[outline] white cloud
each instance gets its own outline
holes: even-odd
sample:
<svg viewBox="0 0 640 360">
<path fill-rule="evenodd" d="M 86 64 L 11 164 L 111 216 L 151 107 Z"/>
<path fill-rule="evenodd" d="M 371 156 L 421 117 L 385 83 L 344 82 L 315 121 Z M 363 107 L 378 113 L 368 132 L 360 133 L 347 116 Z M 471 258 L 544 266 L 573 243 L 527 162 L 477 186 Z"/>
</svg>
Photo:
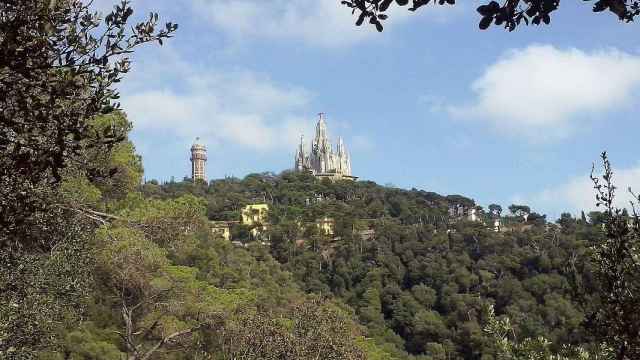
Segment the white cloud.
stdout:
<svg viewBox="0 0 640 360">
<path fill-rule="evenodd" d="M 544 190 L 537 194 L 519 199 L 524 202 L 532 204 L 534 209 L 543 209 L 558 213 L 566 211 L 575 214 L 582 210 L 588 211 L 597 209 L 595 205 L 595 190 L 588 174 L 571 178 L 564 183 L 548 189 Z M 640 192 L 640 164 L 629 168 L 614 169 L 614 176 L 613 181 L 617 188 L 616 199 L 615 206 L 622 208 L 629 208 L 629 201 L 633 199 L 632 195 L 627 191 L 630 186 L 636 192 Z"/>
<path fill-rule="evenodd" d="M 368 38 L 381 36 L 373 27 L 365 24 L 357 28 L 354 24 L 356 19 L 349 8 L 341 4 L 339 0 L 193 0 L 193 8 L 196 15 L 202 16 L 213 25 L 238 38 L 250 37 L 254 38 L 287 39 L 300 40 L 308 44 L 326 47 L 339 47 L 351 45 Z M 457 5 L 454 9 L 447 6 L 429 6 L 422 9 L 414 15 L 405 8 L 392 7 L 389 11 L 389 19 L 385 21 L 385 33 L 393 28 L 394 24 L 401 23 L 412 17 L 417 17 L 425 14 L 435 21 L 442 22 L 449 14 L 458 13 L 461 7 Z"/>
<path fill-rule="evenodd" d="M 158 68 L 137 64 L 141 72 L 135 73 L 122 91 L 122 105 L 134 125 L 134 131 L 145 134 L 169 134 L 176 140 L 187 143 L 198 137 L 210 144 L 233 144 L 254 150 L 265 151 L 284 148 L 293 149 L 303 131 L 310 131 L 313 121 L 312 116 L 307 119 L 299 114 L 308 114 L 306 109 L 313 95 L 303 88 L 278 84 L 264 76 L 246 71 L 220 71 L 191 67 L 170 53 L 162 59 L 162 66 Z"/>
<path fill-rule="evenodd" d="M 540 140 L 544 138 L 562 138 L 572 133 L 576 127 L 590 120 L 592 116 L 632 104 L 633 96 L 640 85 L 640 56 L 628 54 L 614 49 L 590 52 L 574 49 L 559 49 L 550 45 L 532 45 L 525 48 L 509 51 L 487 68 L 482 76 L 473 82 L 471 88 L 475 95 L 475 99 L 472 105 L 448 107 L 453 116 L 476 118 L 487 121 L 496 129 L 512 134 L 525 136 L 533 140 Z"/>
</svg>

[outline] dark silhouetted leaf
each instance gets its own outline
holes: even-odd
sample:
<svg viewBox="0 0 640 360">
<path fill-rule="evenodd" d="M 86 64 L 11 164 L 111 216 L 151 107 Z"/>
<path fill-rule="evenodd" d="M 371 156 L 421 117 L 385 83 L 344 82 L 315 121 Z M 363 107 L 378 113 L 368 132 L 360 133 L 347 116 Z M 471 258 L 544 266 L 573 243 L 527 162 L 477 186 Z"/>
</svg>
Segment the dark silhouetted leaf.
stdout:
<svg viewBox="0 0 640 360">
<path fill-rule="evenodd" d="M 490 25 L 494 17 L 488 16 L 482 18 L 479 24 L 479 28 L 482 30 L 486 30 Z"/>
<path fill-rule="evenodd" d="M 381 11 L 383 12 L 387 10 L 390 5 L 393 1 L 394 0 L 384 0 L 380 3 L 379 7 L 379 11 Z"/>
</svg>

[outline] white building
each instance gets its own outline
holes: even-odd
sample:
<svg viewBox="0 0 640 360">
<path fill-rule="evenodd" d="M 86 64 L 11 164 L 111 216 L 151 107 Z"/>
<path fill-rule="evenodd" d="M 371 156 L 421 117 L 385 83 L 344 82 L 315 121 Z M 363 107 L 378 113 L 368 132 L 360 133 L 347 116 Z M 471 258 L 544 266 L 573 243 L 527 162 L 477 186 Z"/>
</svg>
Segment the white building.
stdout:
<svg viewBox="0 0 640 360">
<path fill-rule="evenodd" d="M 310 154 L 306 154 L 305 146 L 303 137 L 301 137 L 301 141 L 295 156 L 295 170 L 300 172 L 304 171 L 308 171 L 316 176 L 320 177 L 341 178 L 354 180 L 358 178 L 352 176 L 350 157 L 342 138 L 338 138 L 338 143 L 335 153 L 329 139 L 324 114 L 320 112 L 318 121 L 316 125 L 315 136 L 311 144 L 311 150 Z"/>
</svg>

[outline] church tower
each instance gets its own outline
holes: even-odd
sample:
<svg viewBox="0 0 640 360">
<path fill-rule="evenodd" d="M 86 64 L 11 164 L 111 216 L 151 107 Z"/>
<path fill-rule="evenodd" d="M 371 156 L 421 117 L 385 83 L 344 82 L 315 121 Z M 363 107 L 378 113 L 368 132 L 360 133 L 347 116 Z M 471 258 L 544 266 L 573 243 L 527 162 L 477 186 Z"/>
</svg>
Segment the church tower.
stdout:
<svg viewBox="0 0 640 360">
<path fill-rule="evenodd" d="M 349 175 L 351 175 L 351 169 L 350 158 L 345 145 L 341 136 L 338 139 L 336 162 L 336 166 L 337 172 Z"/>
<path fill-rule="evenodd" d="M 326 123 L 324 119 L 324 113 L 319 113 L 319 119 L 316 125 L 315 136 L 312 145 L 312 151 L 311 166 L 319 173 L 326 173 L 333 169 L 333 162 L 334 162 L 331 142 L 328 137 L 328 133 Z"/>
<path fill-rule="evenodd" d="M 301 172 L 305 171 L 309 168 L 308 161 L 308 157 L 305 152 L 304 143 L 304 137 L 305 136 L 301 135 L 299 147 L 296 152 L 295 161 L 295 170 L 299 172 Z"/>
<path fill-rule="evenodd" d="M 320 113 L 318 121 L 315 128 L 315 135 L 311 143 L 311 150 L 309 154 L 305 154 L 304 140 L 301 136 L 301 142 L 296 152 L 295 158 L 294 169 L 299 172 L 310 172 L 317 177 L 326 177 L 332 179 L 347 179 L 354 180 L 358 178 L 351 175 L 351 162 L 349 154 L 342 138 L 338 139 L 337 147 L 334 152 L 328 133 L 327 126 L 324 117 L 324 113 Z"/>
<path fill-rule="evenodd" d="M 199 138 L 197 138 L 191 148 L 191 158 L 192 172 L 191 176 L 193 181 L 199 180 L 206 181 L 205 169 L 205 165 L 207 160 L 207 154 L 206 147 L 203 145 L 198 143 Z"/>
</svg>

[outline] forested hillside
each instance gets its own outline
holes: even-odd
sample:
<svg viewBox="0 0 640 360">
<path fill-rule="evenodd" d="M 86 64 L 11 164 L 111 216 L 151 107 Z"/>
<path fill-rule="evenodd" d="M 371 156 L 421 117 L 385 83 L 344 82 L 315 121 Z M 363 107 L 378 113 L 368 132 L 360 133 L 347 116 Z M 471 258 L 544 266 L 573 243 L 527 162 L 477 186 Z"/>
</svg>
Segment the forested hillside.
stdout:
<svg viewBox="0 0 640 360">
<path fill-rule="evenodd" d="M 66 170 L 55 200 L 63 206 L 60 215 L 84 230 L 81 237 L 70 231 L 73 227 L 65 223 L 67 238 L 52 247 L 50 256 L 28 256 L 13 258 L 14 270 L 11 277 L 3 277 L 2 329 L 0 341 L 3 356 L 21 359 L 32 357 L 48 359 L 189 359 L 204 358 L 227 359 L 276 359 L 291 358 L 310 359 L 320 355 L 329 359 L 362 359 L 379 351 L 374 343 L 364 338 L 364 330 L 355 323 L 353 311 L 338 300 L 303 292 L 286 270 L 269 253 L 267 248 L 256 246 L 237 248 L 230 243 L 216 238 L 210 232 L 206 215 L 207 202 L 204 198 L 186 194 L 163 200 L 146 198 L 138 189 L 142 174 L 142 164 L 126 134 L 130 127 L 123 113 L 96 117 L 91 126 L 96 134 L 102 133 L 105 126 L 115 126 L 123 131 L 124 139 L 118 146 L 89 154 L 87 163 Z M 108 178 L 100 177 L 88 182 L 87 172 L 105 173 L 109 168 L 115 173 Z M 33 226 L 30 230 L 45 236 L 46 228 Z"/>
<path fill-rule="evenodd" d="M 96 117 L 91 126 L 97 135 L 107 126 L 119 128 L 125 138 L 116 146 L 87 154 L 87 162 L 66 169 L 56 196 L 62 216 L 67 216 L 82 236 L 66 233 L 70 238 L 51 248 L 51 256 L 13 259 L 16 271 L 5 282 L 3 316 L 14 319 L 5 330 L 8 354 L 33 354 L 46 359 L 195 359 L 310 359 L 320 356 L 329 359 L 499 359 L 502 350 L 488 326 L 497 319 L 511 319 L 513 339 L 546 338 L 548 354 L 562 352 L 569 345 L 594 351 L 595 342 L 585 327 L 599 302 L 589 258 L 593 244 L 605 239 L 599 212 L 577 220 L 566 214 L 554 225 L 523 205 L 510 207 L 510 214 L 503 214 L 495 203 L 486 212 L 471 199 L 459 195 L 443 196 L 430 192 L 384 187 L 368 181 L 321 181 L 306 173 L 252 174 L 241 180 L 233 178 L 204 182 L 139 183 L 143 175 L 142 161 L 125 135 L 131 126 L 122 112 Z M 259 237 L 252 235 L 253 228 L 238 221 L 246 204 L 267 203 L 269 211 Z M 212 224 L 227 220 L 232 225 L 232 242 L 212 233 Z M 332 232 L 321 231 L 317 219 L 333 219 Z M 473 222 L 468 216 L 451 209 L 473 209 L 478 216 Z M 88 172 L 101 174 L 111 171 L 111 176 L 87 177 Z M 43 227 L 30 229 L 42 233 Z"/>
<path fill-rule="evenodd" d="M 591 308 L 596 305 L 588 295 L 595 285 L 585 258 L 594 242 L 605 237 L 600 226 L 600 213 L 591 213 L 589 218 L 575 219 L 566 213 L 556 224 L 546 222 L 543 216 L 533 213 L 526 218 L 515 214 L 504 216 L 478 208 L 472 200 L 458 195 L 445 196 L 423 191 L 391 188 L 364 181 L 359 182 L 318 180 L 309 175 L 286 172 L 282 174 L 252 174 L 241 180 L 233 178 L 193 184 L 190 180 L 162 184 L 152 181 L 143 185 L 142 192 L 149 199 L 169 199 L 191 194 L 206 202 L 209 220 L 237 220 L 244 205 L 265 201 L 270 207 L 267 248 L 304 292 L 341 300 L 353 309 L 360 323 L 366 326 L 366 336 L 374 338 L 377 344 L 398 358 L 420 357 L 437 359 L 460 358 L 471 359 L 490 358 L 495 354 L 493 340 L 483 329 L 487 321 L 484 309 L 492 303 L 497 314 L 510 317 L 517 338 L 535 338 L 543 335 L 560 349 L 562 344 L 589 345 L 590 340 L 582 327 Z M 449 216 L 448 209 L 459 205 L 479 209 L 480 221 L 471 222 L 465 217 Z M 312 221 L 327 217 L 335 219 L 335 233 L 328 235 L 317 230 Z M 249 231 L 232 230 L 236 240 L 251 244 Z M 499 216 L 504 228 L 499 233 L 490 225 Z M 375 235 L 368 237 L 361 236 L 362 229 L 371 229 Z"/>
<path fill-rule="evenodd" d="M 321 181 L 305 173 L 257 174 L 213 181 L 145 182 L 143 162 L 129 136 L 133 124 L 119 107 L 116 85 L 132 67 L 128 56 L 141 45 L 169 40 L 178 27 L 173 23 L 160 24 L 155 12 L 133 23 L 130 1 L 122 0 L 103 18 L 87 0 L 16 0 L 0 2 L 0 329 L 0 359 L 89 360 L 211 359 L 220 360 L 508 359 L 547 360 L 640 359 L 640 223 L 635 207 L 640 197 L 633 193 L 629 211 L 616 207 L 613 171 L 606 154 L 602 154 L 603 173 L 591 172 L 598 211 L 575 218 L 567 213 L 552 221 L 523 204 L 512 204 L 507 211 L 495 203 L 483 208 L 465 196 L 381 186 L 369 181 Z M 359 17 L 380 18 L 378 0 L 356 1 L 369 13 Z M 369 2 L 376 12 L 365 9 Z"/>
</svg>

